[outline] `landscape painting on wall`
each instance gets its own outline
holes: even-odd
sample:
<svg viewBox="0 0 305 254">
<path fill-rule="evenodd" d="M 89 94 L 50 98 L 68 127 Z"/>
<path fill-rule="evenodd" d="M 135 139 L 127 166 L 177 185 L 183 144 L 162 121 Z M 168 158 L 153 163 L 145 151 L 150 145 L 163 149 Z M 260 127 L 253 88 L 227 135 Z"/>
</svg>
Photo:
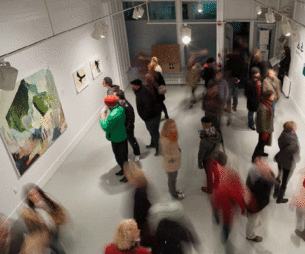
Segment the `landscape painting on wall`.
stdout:
<svg viewBox="0 0 305 254">
<path fill-rule="evenodd" d="M 78 68 L 76 72 L 73 73 L 73 76 L 77 91 L 79 93 L 85 88 L 89 85 L 89 78 L 87 72 L 86 74 L 86 70 L 85 65 L 84 65 L 79 68 Z"/>
<path fill-rule="evenodd" d="M 93 79 L 95 79 L 100 75 L 102 74 L 101 67 L 101 63 L 100 58 L 94 58 L 96 59 L 91 59 L 90 62 L 90 67 Z"/>
<path fill-rule="evenodd" d="M 1 117 L 1 132 L 7 148 L 11 155 L 16 168 L 19 175 L 23 175 L 28 168 L 46 151 L 67 128 L 67 126 L 59 97 L 57 91 L 52 73 L 49 69 L 43 69 L 17 83 L 18 89 L 12 102 L 6 102 L 11 104 L 5 117 Z"/>
</svg>

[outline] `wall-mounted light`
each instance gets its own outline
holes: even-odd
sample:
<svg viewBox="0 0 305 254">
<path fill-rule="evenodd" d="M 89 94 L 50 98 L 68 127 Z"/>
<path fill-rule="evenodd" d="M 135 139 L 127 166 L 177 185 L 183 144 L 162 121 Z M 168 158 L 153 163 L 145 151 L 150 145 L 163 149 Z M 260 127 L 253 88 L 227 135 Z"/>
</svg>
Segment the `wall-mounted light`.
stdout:
<svg viewBox="0 0 305 254">
<path fill-rule="evenodd" d="M 265 14 L 267 24 L 268 23 L 275 23 L 275 18 L 274 13 L 270 10 L 272 9 L 268 9 L 268 13 Z"/>
<path fill-rule="evenodd" d="M 94 28 L 95 28 L 91 35 L 94 39 L 99 40 L 101 38 L 105 38 L 107 35 L 108 30 L 109 26 L 102 21 L 95 23 Z"/>
<path fill-rule="evenodd" d="M 202 13 L 203 11 L 203 5 L 200 3 L 197 4 L 197 9 L 199 13 Z"/>
<path fill-rule="evenodd" d="M 182 42 L 185 44 L 189 44 L 191 40 L 191 28 L 186 25 L 188 24 L 184 24 L 184 26 L 182 28 L 181 32 Z"/>
<path fill-rule="evenodd" d="M 257 5 L 256 9 L 257 15 L 260 15 L 262 13 L 262 9 L 261 9 L 260 5 Z"/>
<path fill-rule="evenodd" d="M 18 70 L 12 67 L 11 67 L 9 62 L 5 62 L 4 60 L 0 60 L 0 89 L 3 90 L 9 91 L 14 90 L 17 78 L 18 72 Z"/>
<path fill-rule="evenodd" d="M 291 34 L 291 32 L 292 30 L 289 22 L 288 19 L 283 16 L 282 17 L 282 21 L 281 25 L 282 25 L 283 34 L 286 36 L 290 36 Z"/>
</svg>

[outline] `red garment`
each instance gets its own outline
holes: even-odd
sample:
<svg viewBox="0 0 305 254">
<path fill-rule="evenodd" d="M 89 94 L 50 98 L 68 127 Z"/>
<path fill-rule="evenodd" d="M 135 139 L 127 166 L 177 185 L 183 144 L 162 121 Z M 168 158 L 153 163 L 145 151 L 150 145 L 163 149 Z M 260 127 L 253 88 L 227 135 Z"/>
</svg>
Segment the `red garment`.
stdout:
<svg viewBox="0 0 305 254">
<path fill-rule="evenodd" d="M 211 68 L 210 65 L 209 66 L 206 62 L 203 67 L 206 68 Z"/>
<path fill-rule="evenodd" d="M 272 101 L 266 100 L 268 101 L 262 101 L 263 103 L 268 109 L 270 116 L 272 115 Z"/>
<path fill-rule="evenodd" d="M 209 193 L 213 193 L 211 192 L 218 187 L 220 179 L 220 172 L 224 171 L 223 170 L 221 167 L 222 167 L 219 162 L 218 163 L 215 159 L 211 159 L 207 164 L 206 166 L 207 172 L 207 189 Z M 221 169 L 220 170 L 218 169 L 220 166 Z"/>
<path fill-rule="evenodd" d="M 263 133 L 262 136 L 262 140 L 267 140 L 270 135 L 267 133 Z"/>
<path fill-rule="evenodd" d="M 257 101 L 260 101 L 261 95 L 261 81 L 258 79 L 255 83 L 257 95 Z"/>
<path fill-rule="evenodd" d="M 142 247 L 137 247 L 137 249 L 138 250 L 134 251 L 134 248 L 128 251 L 121 251 L 117 249 L 114 243 L 112 243 L 107 246 L 106 246 L 104 254 L 152 254 L 146 248 Z"/>
<path fill-rule="evenodd" d="M 226 227 L 231 227 L 233 223 L 235 218 L 240 212 L 240 210 L 243 215 L 246 211 L 247 206 L 244 197 L 245 194 L 244 187 L 238 174 L 234 170 L 226 168 L 221 167 L 217 167 L 219 174 L 219 183 L 217 187 L 213 191 L 211 198 L 211 203 L 213 210 L 218 212 L 223 223 Z"/>
</svg>

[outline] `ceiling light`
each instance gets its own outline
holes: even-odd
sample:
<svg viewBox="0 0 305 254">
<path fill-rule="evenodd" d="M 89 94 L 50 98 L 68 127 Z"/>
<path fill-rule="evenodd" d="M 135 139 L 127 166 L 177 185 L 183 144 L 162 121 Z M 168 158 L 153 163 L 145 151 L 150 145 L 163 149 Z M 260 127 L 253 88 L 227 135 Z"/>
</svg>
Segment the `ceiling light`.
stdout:
<svg viewBox="0 0 305 254">
<path fill-rule="evenodd" d="M 292 31 L 290 24 L 287 18 L 284 18 L 284 15 L 282 18 L 282 24 L 281 22 L 283 33 L 285 36 L 290 36 Z"/>
<path fill-rule="evenodd" d="M 0 60 L 0 89 L 8 91 L 14 90 L 17 78 L 18 72 L 18 70 L 10 66 L 10 63 L 6 62 Z"/>
<path fill-rule="evenodd" d="M 94 28 L 95 26 L 95 28 L 91 35 L 94 39 L 99 40 L 101 38 L 105 38 L 107 35 L 108 30 L 109 26 L 102 21 L 101 22 L 95 23 Z"/>
<path fill-rule="evenodd" d="M 270 10 L 272 9 L 268 9 L 268 13 L 265 14 L 267 24 L 268 23 L 275 23 L 275 18 L 274 13 Z"/>
<path fill-rule="evenodd" d="M 187 26 L 187 24 L 184 24 L 184 28 L 183 26 L 181 33 L 182 41 L 185 45 L 186 44 L 190 43 L 191 39 L 191 31 L 190 27 Z"/>
<path fill-rule="evenodd" d="M 203 7 L 201 3 L 198 3 L 197 5 L 197 9 L 199 13 L 202 13 L 203 11 Z"/>
<path fill-rule="evenodd" d="M 257 14 L 258 15 L 260 15 L 262 12 L 262 10 L 260 6 L 258 4 L 256 8 Z"/>
</svg>

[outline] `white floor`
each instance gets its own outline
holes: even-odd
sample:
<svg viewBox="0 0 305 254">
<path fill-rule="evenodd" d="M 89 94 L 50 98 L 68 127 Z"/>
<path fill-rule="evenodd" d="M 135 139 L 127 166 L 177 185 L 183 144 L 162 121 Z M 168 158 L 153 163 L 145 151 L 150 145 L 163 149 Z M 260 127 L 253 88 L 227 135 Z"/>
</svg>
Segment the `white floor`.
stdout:
<svg viewBox="0 0 305 254">
<path fill-rule="evenodd" d="M 107 243 L 112 242 L 116 227 L 121 220 L 132 216 L 130 202 L 133 187 L 127 183 L 123 184 L 119 182 L 120 177 L 113 175 L 119 168 L 115 161 L 110 142 L 105 139 L 105 133 L 101 128 L 98 121 L 96 122 L 61 167 L 47 184 L 44 189 L 53 196 L 68 210 L 73 222 L 64 232 L 63 242 L 67 253 L 76 254 L 89 254 L 102 253 L 103 248 Z M 197 169 L 197 156 L 199 144 L 198 131 L 201 127 L 200 119 L 204 114 L 200 107 L 200 103 L 196 104 L 193 109 L 187 109 L 186 100 L 189 96 L 189 91 L 183 86 L 168 86 L 165 103 L 169 112 L 169 116 L 177 121 L 179 136 L 179 141 L 182 152 L 182 165 L 178 177 L 178 188 L 184 192 L 186 197 L 182 202 L 186 212 L 193 223 L 202 242 L 204 253 L 219 254 L 226 252 L 220 240 L 220 227 L 214 225 L 208 195 L 202 192 L 200 188 L 205 182 L 204 171 Z M 233 245 L 227 253 L 251 253 L 296 254 L 305 252 L 305 242 L 299 240 L 294 234 L 296 217 L 294 212 L 290 211 L 287 204 L 277 205 L 273 199 L 264 211 L 260 219 L 262 225 L 256 233 L 264 238 L 263 243 L 253 243 L 245 239 L 245 226 L 247 221 L 245 217 L 240 218 L 230 235 L 230 241 Z M 243 94 L 243 90 L 240 90 L 238 110 L 233 116 L 233 124 L 227 128 L 225 119 L 222 124 L 222 130 L 226 149 L 230 163 L 235 165 L 244 181 L 251 166 L 251 157 L 258 138 L 257 133 L 247 128 L 247 118 L 246 101 Z M 140 164 L 147 176 L 152 186 L 152 203 L 162 199 L 170 199 L 167 189 L 167 179 L 161 164 L 162 158 L 154 156 L 154 151 L 145 149 L 145 145 L 149 144 L 150 138 L 143 122 L 136 113 L 136 123 L 135 134 L 141 148 L 142 157 Z M 276 106 L 275 129 L 272 147 L 267 147 L 265 151 L 269 153 L 268 161 L 277 172 L 276 164 L 271 160 L 278 150 L 277 139 L 281 132 L 283 123 L 289 120 L 294 120 L 298 125 L 298 135 L 303 148 L 305 143 L 304 136 L 305 125 L 292 105 L 291 101 L 283 96 Z M 286 196 L 291 199 L 298 174 L 296 173 L 305 165 L 302 159 L 288 185 Z M 135 107 L 135 97 L 129 86 L 126 92 L 126 98 Z M 129 158 L 133 159 L 132 149 L 129 145 Z M 204 87 L 198 87 L 198 97 Z"/>
</svg>

